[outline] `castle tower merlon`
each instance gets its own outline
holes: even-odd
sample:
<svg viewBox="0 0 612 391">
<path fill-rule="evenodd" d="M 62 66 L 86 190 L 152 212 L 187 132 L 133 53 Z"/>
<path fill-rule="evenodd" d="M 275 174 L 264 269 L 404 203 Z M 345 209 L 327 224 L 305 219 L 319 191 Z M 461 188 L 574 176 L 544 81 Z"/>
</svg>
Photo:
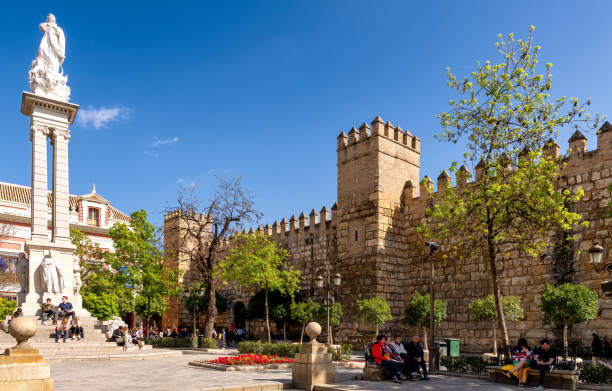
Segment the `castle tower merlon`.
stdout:
<svg viewBox="0 0 612 391">
<path fill-rule="evenodd" d="M 329 221 L 327 220 L 331 220 L 330 213 L 329 209 L 325 206 L 320 210 L 320 218 L 322 223 Z"/>
<path fill-rule="evenodd" d="M 393 135 L 394 140 L 399 142 L 403 143 L 403 139 L 404 133 L 402 128 L 398 125 L 395 129 Z"/>
<path fill-rule="evenodd" d="M 282 234 L 285 234 L 287 232 L 288 224 L 286 219 L 284 218 L 283 217 L 280 223 L 280 230 Z"/>
<path fill-rule="evenodd" d="M 485 164 L 484 160 L 481 159 L 475 167 L 476 181 L 480 180 L 481 179 L 484 172 Z"/>
<path fill-rule="evenodd" d="M 302 211 L 299 217 L 299 228 L 303 229 L 307 227 L 308 225 L 308 218 L 303 211 Z"/>
<path fill-rule="evenodd" d="M 359 142 L 360 136 L 359 131 L 354 127 L 349 131 L 348 136 L 348 145 L 354 144 L 358 142 Z"/>
<path fill-rule="evenodd" d="M 289 227 L 292 232 L 298 229 L 298 223 L 297 219 L 295 215 L 292 215 L 292 216 L 289 221 Z"/>
<path fill-rule="evenodd" d="M 274 221 L 273 225 L 272 226 L 272 231 L 273 235 L 277 235 L 280 234 L 280 226 L 278 222 L 279 221 Z"/>
<path fill-rule="evenodd" d="M 387 137 L 394 137 L 392 136 L 395 129 L 391 122 L 389 120 L 385 125 L 384 131 L 384 135 Z"/>
<path fill-rule="evenodd" d="M 361 138 L 367 138 L 371 136 L 371 130 L 370 126 L 366 123 L 364 122 L 360 127 L 359 129 Z"/>
<path fill-rule="evenodd" d="M 337 149 L 340 150 L 346 148 L 348 143 L 348 137 L 344 131 L 342 131 L 337 138 Z"/>
<path fill-rule="evenodd" d="M 427 176 L 426 176 L 421 180 L 420 185 L 420 198 L 424 198 L 428 197 L 434 193 L 433 188 L 433 183 L 429 177 Z"/>
<path fill-rule="evenodd" d="M 416 187 L 414 185 L 411 180 L 409 180 L 405 182 L 402 194 L 401 203 L 404 207 L 405 206 L 413 199 L 418 196 L 417 191 L 418 191 Z"/>
<path fill-rule="evenodd" d="M 270 236 L 271 236 L 273 232 L 272 231 L 272 227 L 268 224 L 267 223 L 264 227 L 264 234 Z"/>
<path fill-rule="evenodd" d="M 571 137 L 570 137 L 568 141 L 570 149 L 570 158 L 581 158 L 586 151 L 587 144 L 587 140 L 585 136 L 577 129 Z"/>
<path fill-rule="evenodd" d="M 416 152 L 420 153 L 420 149 L 421 141 L 420 137 L 414 136 L 412 138 L 412 150 L 413 148 Z"/>
<path fill-rule="evenodd" d="M 253 228 L 251 227 L 248 232 L 250 234 L 254 234 L 255 232 Z"/>
<path fill-rule="evenodd" d="M 385 127 L 383 119 L 379 116 L 378 116 L 371 122 L 372 128 L 372 136 L 381 135 L 385 134 L 384 133 L 384 127 Z"/>
<path fill-rule="evenodd" d="M 309 216 L 310 225 L 313 229 L 318 222 L 319 224 L 318 217 L 319 219 L 319 214 L 316 212 L 314 208 L 313 208 L 310 213 Z"/>
<path fill-rule="evenodd" d="M 451 185 L 451 177 L 446 170 L 443 170 L 437 179 L 437 193 L 441 193 L 445 191 L 446 187 Z"/>
<path fill-rule="evenodd" d="M 546 143 L 543 149 L 543 154 L 549 158 L 558 158 L 560 155 L 560 147 L 559 145 L 554 139 L 550 138 Z"/>
<path fill-rule="evenodd" d="M 471 175 L 469 171 L 465 166 L 466 165 L 462 165 L 458 170 L 456 174 L 456 183 L 458 187 L 462 187 L 468 184 L 470 179 Z"/>
<path fill-rule="evenodd" d="M 597 133 L 597 150 L 610 152 L 612 149 L 612 125 L 606 120 L 600 128 Z"/>
</svg>

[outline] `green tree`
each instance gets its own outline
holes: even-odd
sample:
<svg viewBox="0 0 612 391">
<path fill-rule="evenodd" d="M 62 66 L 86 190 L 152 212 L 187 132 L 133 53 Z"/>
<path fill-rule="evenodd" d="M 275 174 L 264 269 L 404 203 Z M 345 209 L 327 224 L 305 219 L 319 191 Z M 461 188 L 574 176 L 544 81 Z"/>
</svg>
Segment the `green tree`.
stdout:
<svg viewBox="0 0 612 391">
<path fill-rule="evenodd" d="M 300 339 L 300 344 L 304 343 L 303 342 L 303 337 L 305 329 L 305 325 L 309 322 L 316 320 L 320 310 L 321 306 L 318 304 L 313 302 L 311 298 L 307 298 L 309 300 L 290 304 L 290 313 L 293 320 L 302 324 L 302 327 Z"/>
<path fill-rule="evenodd" d="M 339 326 L 340 324 L 343 313 L 343 309 L 340 302 L 333 302 L 329 308 L 329 312 L 330 338 L 330 342 L 333 346 L 333 328 Z M 317 319 L 318 323 L 323 324 L 327 322 L 327 305 L 320 305 L 318 310 Z"/>
<path fill-rule="evenodd" d="M 498 318 L 497 309 L 494 296 L 489 294 L 485 299 L 477 299 L 471 302 L 466 308 L 468 312 L 472 314 L 477 321 L 482 321 L 491 322 L 493 343 L 493 353 L 497 355 L 497 322 Z M 516 321 L 522 319 L 524 316 L 524 311 L 520 303 L 520 298 L 515 296 L 502 296 L 501 300 L 505 317 L 508 321 Z"/>
<path fill-rule="evenodd" d="M 265 314 L 268 342 L 271 341 L 269 318 L 269 309 L 268 296 L 270 291 L 276 291 L 293 297 L 298 290 L 301 277 L 300 272 L 287 265 L 288 252 L 283 248 L 277 245 L 273 239 L 261 233 L 257 232 L 252 234 L 239 234 L 233 240 L 235 247 L 230 251 L 230 255 L 221 261 L 215 268 L 215 273 L 225 282 L 232 282 L 249 289 L 263 289 L 265 293 Z"/>
<path fill-rule="evenodd" d="M 274 320 L 277 324 L 282 323 L 283 327 L 283 340 L 287 341 L 286 340 L 286 324 L 291 320 L 290 311 L 290 303 L 283 303 L 272 307 L 270 312 L 270 316 L 272 320 Z"/>
<path fill-rule="evenodd" d="M 12 314 L 15 311 L 16 307 L 16 301 L 3 298 L 0 298 L 0 320 L 4 320 L 7 316 Z"/>
<path fill-rule="evenodd" d="M 423 338 L 425 350 L 428 350 L 427 330 L 430 325 L 430 294 L 422 295 L 417 291 L 405 310 L 405 315 L 403 321 L 406 324 L 413 327 L 423 327 L 424 338 Z M 442 299 L 434 299 L 434 323 L 437 325 L 447 317 L 447 305 Z"/>
<path fill-rule="evenodd" d="M 160 241 L 154 226 L 147 221 L 147 213 L 142 209 L 131 214 L 130 226 L 120 223 L 114 225 L 109 231 L 109 235 L 113 240 L 115 252 L 106 254 L 106 260 L 115 270 L 119 270 L 118 275 L 122 282 L 133 288 L 137 296 L 135 306 L 135 311 L 145 319 L 145 325 L 148 337 L 149 324 L 151 316 L 160 315 L 165 308 L 166 304 L 164 297 L 177 295 L 179 290 L 177 274 L 171 271 L 163 266 L 163 253 L 160 245 Z"/>
<path fill-rule="evenodd" d="M 464 79 L 458 79 L 448 70 L 448 84 L 459 97 L 450 101 L 450 111 L 438 114 L 442 130 L 438 137 L 441 141 L 464 144 L 467 150 L 464 156 L 465 163 L 476 168 L 476 183 L 466 184 L 469 174 L 463 166 L 457 171 L 459 186 L 451 187 L 449 181 L 439 189 L 440 196 L 426 212 L 428 218 L 417 230 L 429 237 L 434 237 L 446 244 L 445 251 L 461 258 L 462 254 L 473 259 L 483 259 L 488 266 L 497 310 L 505 345 L 509 344 L 506 322 L 501 301 L 502 294 L 498 279 L 498 263 L 505 260 L 499 255 L 512 248 L 532 256 L 538 256 L 547 246 L 549 232 L 568 231 L 579 224 L 580 214 L 570 212 L 568 206 L 583 195 L 581 188 L 571 195 L 569 191 L 558 192 L 555 187 L 564 163 L 547 151 L 561 127 L 593 129 L 598 126 L 599 116 L 592 122 L 585 108 L 591 101 L 582 104 L 575 98 L 551 98 L 552 64 L 547 63 L 542 74 L 537 66 L 540 47 L 533 43 L 533 25 L 526 40 L 515 40 L 512 33 L 505 39 L 500 35 L 496 45 L 500 55 L 498 64 L 487 61 Z M 461 241 L 452 241 L 458 232 L 462 233 Z M 457 170 L 457 162 L 451 165 L 451 173 Z"/>
<path fill-rule="evenodd" d="M 378 335 L 380 325 L 392 319 L 390 306 L 385 300 L 379 297 L 373 297 L 368 299 L 356 300 L 359 307 L 358 317 L 367 323 L 376 327 L 376 335 Z"/>
<path fill-rule="evenodd" d="M 544 291 L 541 296 L 542 310 L 544 313 L 544 321 L 546 324 L 563 327 L 563 338 L 565 355 L 567 353 L 568 344 L 567 337 L 567 331 L 569 327 L 595 318 L 598 310 L 598 297 L 596 292 L 589 289 L 583 284 L 576 284 L 566 283 L 557 287 L 547 284 Z"/>
</svg>

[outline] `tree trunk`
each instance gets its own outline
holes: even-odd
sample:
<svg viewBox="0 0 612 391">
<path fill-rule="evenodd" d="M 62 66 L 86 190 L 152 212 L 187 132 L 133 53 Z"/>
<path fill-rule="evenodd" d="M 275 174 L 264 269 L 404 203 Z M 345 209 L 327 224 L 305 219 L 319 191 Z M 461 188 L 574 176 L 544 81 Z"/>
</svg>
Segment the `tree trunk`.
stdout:
<svg viewBox="0 0 612 391">
<path fill-rule="evenodd" d="M 216 285 L 215 280 L 211 278 L 209 282 L 208 295 L 208 301 L 206 311 L 206 318 L 204 326 L 204 332 L 205 338 L 212 338 L 212 334 L 214 326 L 216 314 Z"/>
<path fill-rule="evenodd" d="M 488 225 L 489 235 L 487 236 L 488 254 L 491 276 L 493 287 L 495 302 L 497 310 L 499 323 L 501 326 L 504 346 L 510 346 L 504 312 L 501 299 L 501 289 L 498 280 L 497 270 L 495 261 L 496 259 L 496 254 L 492 236 L 493 228 L 493 222 L 488 209 L 487 211 Z"/>
<path fill-rule="evenodd" d="M 427 332 L 427 327 L 423 327 L 423 333 L 424 350 L 429 350 L 428 345 L 429 347 L 428 343 Z"/>
<path fill-rule="evenodd" d="M 564 349 L 564 357 L 567 357 L 568 347 L 568 341 L 567 334 L 568 328 L 567 323 L 568 322 L 564 323 L 563 333 Z"/>
<path fill-rule="evenodd" d="M 376 339 L 376 338 L 379 334 L 379 326 L 380 325 L 376 324 L 376 334 L 374 339 Z"/>
<path fill-rule="evenodd" d="M 305 327 L 306 323 L 303 323 L 302 328 L 300 339 L 300 345 L 303 344 L 303 334 L 304 336 Z"/>
<path fill-rule="evenodd" d="M 493 328 L 492 326 L 493 336 L 493 354 L 496 355 L 498 354 L 497 343 L 496 326 L 497 328 L 496 322 L 493 322 Z"/>
<path fill-rule="evenodd" d="M 265 293 L 265 320 L 267 332 L 267 337 L 269 344 L 271 341 L 271 337 L 269 319 L 269 308 L 268 295 L 268 291 L 266 288 Z"/>
<path fill-rule="evenodd" d="M 430 338 L 431 340 L 429 346 L 433 349 L 435 345 L 435 325 L 434 308 L 435 304 L 434 291 L 435 273 L 435 269 L 433 251 L 430 254 L 430 314 L 429 325 L 431 332 Z M 432 354 L 432 351 L 429 351 L 429 360 L 430 368 L 434 368 L 435 358 L 435 354 Z"/>
<path fill-rule="evenodd" d="M 144 339 L 148 341 L 150 338 L 149 333 L 150 313 L 151 303 L 151 299 L 152 298 L 148 297 L 147 304 L 146 324 L 146 327 L 144 331 L 146 334 Z"/>
<path fill-rule="evenodd" d="M 330 344 L 333 345 L 334 345 L 333 336 L 333 328 L 330 324 L 330 331 L 329 329 L 330 335 Z"/>
<path fill-rule="evenodd" d="M 288 340 L 286 338 L 286 322 L 283 322 L 283 339 L 284 341 Z"/>
</svg>

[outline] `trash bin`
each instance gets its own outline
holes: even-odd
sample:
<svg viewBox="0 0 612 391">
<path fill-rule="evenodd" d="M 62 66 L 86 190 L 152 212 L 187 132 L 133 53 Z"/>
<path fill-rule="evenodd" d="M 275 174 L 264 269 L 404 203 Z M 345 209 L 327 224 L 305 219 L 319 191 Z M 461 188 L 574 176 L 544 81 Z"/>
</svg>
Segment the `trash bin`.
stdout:
<svg viewBox="0 0 612 391">
<path fill-rule="evenodd" d="M 439 356 L 447 356 L 448 354 L 446 341 L 436 341 L 439 347 Z"/>
<path fill-rule="evenodd" d="M 450 356 L 454 357 L 458 357 L 460 352 L 460 348 L 459 339 L 451 338 L 447 338 L 449 339 L 445 339 L 445 340 L 447 347 L 447 355 Z"/>
</svg>

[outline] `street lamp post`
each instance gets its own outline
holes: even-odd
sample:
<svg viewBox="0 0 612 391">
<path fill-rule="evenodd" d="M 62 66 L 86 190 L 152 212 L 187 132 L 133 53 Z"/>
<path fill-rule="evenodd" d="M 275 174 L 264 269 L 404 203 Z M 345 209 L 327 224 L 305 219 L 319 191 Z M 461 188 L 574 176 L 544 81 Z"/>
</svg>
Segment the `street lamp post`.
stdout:
<svg viewBox="0 0 612 391">
<path fill-rule="evenodd" d="M 430 263 L 430 333 L 429 354 L 429 361 L 430 369 L 434 368 L 435 358 L 434 350 L 435 338 L 434 334 L 435 330 L 434 303 L 434 287 L 435 273 L 434 256 L 434 252 L 440 247 L 434 242 L 426 242 L 425 245 L 429 247 Z"/>
<path fill-rule="evenodd" d="M 323 304 L 326 308 L 327 316 L 327 322 L 326 326 L 327 334 L 327 344 L 330 345 L 332 344 L 331 334 L 330 315 L 330 309 L 333 304 L 334 299 L 331 295 L 331 289 L 337 287 L 341 285 L 341 275 L 337 273 L 333 276 L 333 280 L 330 280 L 330 275 L 328 270 L 326 273 L 326 278 L 318 276 L 315 281 L 315 285 L 319 288 L 323 288 L 323 286 L 326 286 L 326 297 Z"/>
</svg>

